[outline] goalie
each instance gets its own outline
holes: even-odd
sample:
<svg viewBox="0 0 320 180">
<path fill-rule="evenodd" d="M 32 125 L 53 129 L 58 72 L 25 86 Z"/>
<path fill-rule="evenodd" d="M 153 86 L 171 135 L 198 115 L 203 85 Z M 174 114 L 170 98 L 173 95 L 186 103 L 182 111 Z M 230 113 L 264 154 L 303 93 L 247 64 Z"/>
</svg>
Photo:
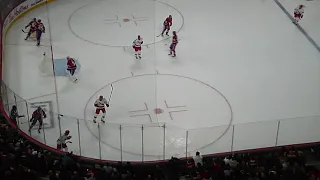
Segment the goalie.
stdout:
<svg viewBox="0 0 320 180">
<path fill-rule="evenodd" d="M 77 67 L 76 63 L 74 59 L 68 56 L 67 58 L 66 56 L 67 60 L 67 73 L 72 81 L 75 82 L 77 81 L 77 77 L 75 76 L 75 72 L 77 68 Z"/>
<path fill-rule="evenodd" d="M 70 141 L 66 142 L 66 141 L 71 139 L 73 137 L 69 135 L 70 133 L 69 129 L 68 131 L 67 129 L 64 134 L 59 137 L 57 141 L 57 149 L 63 151 L 68 152 L 68 148 L 66 143 L 73 143 Z"/>
</svg>

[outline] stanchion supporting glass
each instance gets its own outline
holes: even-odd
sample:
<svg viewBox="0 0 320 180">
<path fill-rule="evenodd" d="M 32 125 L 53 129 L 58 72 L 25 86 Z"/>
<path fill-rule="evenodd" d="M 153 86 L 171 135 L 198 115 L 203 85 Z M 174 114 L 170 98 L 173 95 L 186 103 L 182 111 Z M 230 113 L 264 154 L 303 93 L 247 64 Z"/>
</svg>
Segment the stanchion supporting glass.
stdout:
<svg viewBox="0 0 320 180">
<path fill-rule="evenodd" d="M 232 125 L 232 134 L 231 138 L 232 136 L 231 143 L 231 152 L 233 152 L 234 138 L 234 133 L 235 125 Z"/>
<path fill-rule="evenodd" d="M 142 163 L 144 160 L 144 127 L 142 124 L 141 128 L 142 132 L 142 137 L 141 135 L 142 139 Z"/>
<path fill-rule="evenodd" d="M 78 134 L 78 138 L 79 150 L 79 154 L 81 157 L 81 142 L 80 137 L 81 139 L 80 132 L 80 123 L 78 118 L 77 120 L 77 124 Z"/>
<path fill-rule="evenodd" d="M 165 144 L 166 140 L 165 138 L 166 136 L 165 137 L 166 131 L 166 124 L 164 124 L 163 127 L 163 160 L 165 160 L 165 150 L 166 142 Z"/>
<path fill-rule="evenodd" d="M 9 97 L 7 91 L 8 93 L 7 88 L 7 87 L 5 84 L 4 88 L 5 86 L 5 93 L 7 97 L 6 99 L 7 101 L 7 111 L 9 112 L 10 111 L 9 106 Z"/>
<path fill-rule="evenodd" d="M 280 120 L 278 120 L 277 127 L 277 133 L 276 135 L 275 146 L 279 145 L 278 144 L 278 138 L 280 125 Z"/>
<path fill-rule="evenodd" d="M 58 114 L 58 118 L 59 132 L 59 138 L 62 134 L 61 127 L 61 117 L 60 116 L 62 115 Z"/>
<path fill-rule="evenodd" d="M 47 144 L 46 141 L 45 131 L 44 126 L 44 122 L 42 122 L 42 126 L 41 124 L 42 128 L 44 141 L 44 144 Z M 42 119 L 42 121 L 43 121 L 43 120 Z M 39 127 L 40 127 L 40 126 L 39 125 Z"/>
<path fill-rule="evenodd" d="M 17 104 L 16 95 L 17 94 L 14 94 L 14 98 L 15 104 L 17 108 L 16 110 L 18 115 L 19 115 L 19 112 Z M 19 129 L 20 123 L 19 117 L 18 116 L 17 118 L 15 118 L 16 125 Z M 10 114 L 12 113 L 10 112 L 9 112 Z"/>
<path fill-rule="evenodd" d="M 27 119 L 28 124 L 28 128 L 29 130 L 31 125 L 30 124 L 30 118 L 29 113 L 28 104 L 26 101 L 26 105 Z M 27 131 L 29 132 L 29 136 L 31 137 L 31 131 Z"/>
<path fill-rule="evenodd" d="M 122 163 L 123 160 L 123 155 L 122 142 L 122 127 L 120 124 L 119 128 L 120 138 L 120 157 Z"/>
<path fill-rule="evenodd" d="M 186 153 L 186 158 L 187 160 L 188 152 L 188 136 L 189 132 L 187 129 L 186 134 L 186 148 L 185 155 Z"/>
<path fill-rule="evenodd" d="M 100 161 L 102 159 L 101 148 L 101 136 L 100 127 L 100 123 L 98 123 L 98 137 L 99 143 L 98 141 L 99 147 L 99 153 Z"/>
</svg>

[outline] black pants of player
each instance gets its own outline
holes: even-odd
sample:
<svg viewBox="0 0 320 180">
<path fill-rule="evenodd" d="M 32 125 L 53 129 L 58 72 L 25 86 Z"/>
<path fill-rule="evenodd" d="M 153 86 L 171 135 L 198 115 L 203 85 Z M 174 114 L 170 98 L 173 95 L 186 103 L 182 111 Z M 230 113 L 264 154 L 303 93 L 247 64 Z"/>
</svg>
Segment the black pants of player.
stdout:
<svg viewBox="0 0 320 180">
<path fill-rule="evenodd" d="M 75 69 L 67 69 L 72 76 L 74 75 L 75 71 Z"/>
<path fill-rule="evenodd" d="M 30 131 L 38 121 L 39 122 L 39 126 L 38 130 L 40 131 L 43 125 L 43 120 L 41 119 L 34 119 L 30 122 L 32 122 L 29 129 Z"/>
<path fill-rule="evenodd" d="M 40 45 L 41 35 L 42 35 L 42 31 L 38 30 L 36 30 L 36 33 L 37 45 Z"/>
</svg>

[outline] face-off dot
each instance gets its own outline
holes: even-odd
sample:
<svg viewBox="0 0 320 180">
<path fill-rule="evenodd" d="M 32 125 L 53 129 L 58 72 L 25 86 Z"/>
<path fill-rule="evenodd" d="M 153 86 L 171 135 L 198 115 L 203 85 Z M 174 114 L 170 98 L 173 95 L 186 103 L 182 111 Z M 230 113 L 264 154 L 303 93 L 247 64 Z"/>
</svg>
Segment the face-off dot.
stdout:
<svg viewBox="0 0 320 180">
<path fill-rule="evenodd" d="M 122 22 L 129 22 L 131 20 L 127 18 L 126 18 L 122 20 L 124 21 Z"/>
<path fill-rule="evenodd" d="M 159 108 L 156 108 L 152 111 L 156 114 L 160 114 L 164 112 L 163 109 Z"/>
</svg>

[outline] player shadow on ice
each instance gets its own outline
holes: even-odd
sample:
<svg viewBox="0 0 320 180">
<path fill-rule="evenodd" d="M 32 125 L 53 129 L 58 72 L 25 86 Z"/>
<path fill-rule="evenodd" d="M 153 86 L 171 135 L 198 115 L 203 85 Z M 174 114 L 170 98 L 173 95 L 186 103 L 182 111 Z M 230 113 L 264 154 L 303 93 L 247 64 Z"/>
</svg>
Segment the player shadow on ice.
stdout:
<svg viewBox="0 0 320 180">
<path fill-rule="evenodd" d="M 130 66 L 130 70 L 133 72 L 138 71 L 142 69 L 143 69 L 143 65 L 141 61 L 142 60 L 135 60 L 133 64 Z"/>
</svg>

